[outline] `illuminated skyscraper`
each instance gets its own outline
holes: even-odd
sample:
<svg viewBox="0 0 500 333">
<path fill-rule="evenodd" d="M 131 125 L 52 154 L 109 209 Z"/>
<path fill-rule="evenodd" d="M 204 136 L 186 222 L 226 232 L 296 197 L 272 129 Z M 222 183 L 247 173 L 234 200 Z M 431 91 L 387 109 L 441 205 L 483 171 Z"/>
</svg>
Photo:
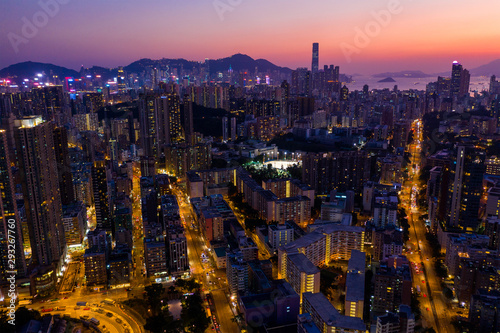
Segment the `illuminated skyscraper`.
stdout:
<svg viewBox="0 0 500 333">
<path fill-rule="evenodd" d="M 313 75 L 314 74 L 318 72 L 319 64 L 319 43 L 313 43 L 312 56 L 312 65 L 311 69 Z"/>
<path fill-rule="evenodd" d="M 463 69 L 462 65 L 455 60 L 452 65 L 451 89 L 451 96 L 456 98 L 460 98 L 468 94 L 470 81 L 470 75 L 469 70 Z"/>
<path fill-rule="evenodd" d="M 44 122 L 40 116 L 31 116 L 15 121 L 17 146 L 20 171 L 22 182 L 26 216 L 28 222 L 32 251 L 33 262 L 43 266 L 47 266 L 60 261 L 65 249 L 65 236 L 62 218 L 62 210 L 59 186 L 59 180 L 57 174 L 57 163 L 54 146 L 54 126 L 52 122 Z"/>
<path fill-rule="evenodd" d="M 193 103 L 188 94 L 186 94 L 183 99 L 184 111 L 184 132 L 185 140 L 188 145 L 194 145 L 195 143 L 195 139 L 193 125 Z"/>
<path fill-rule="evenodd" d="M 10 275 L 7 271 L 17 271 L 17 276 L 20 277 L 25 275 L 26 266 L 23 249 L 21 223 L 14 195 L 14 187 L 9 154 L 6 131 L 0 129 L 0 281 L 5 282 Z M 9 248 L 9 244 L 13 241 L 14 239 L 15 253 L 15 260 L 9 260 Z M 10 248 L 12 250 L 12 245 Z"/>
<path fill-rule="evenodd" d="M 120 66 L 119 68 L 118 66 L 117 83 L 118 89 L 121 91 L 125 89 L 126 87 L 125 80 L 125 76 L 124 71 L 122 66 Z"/>
<path fill-rule="evenodd" d="M 157 126 L 156 124 L 157 118 L 155 115 L 155 95 L 141 95 L 139 99 L 139 111 L 140 133 L 140 143 L 143 150 L 143 155 L 147 157 L 153 157 L 157 156 Z"/>
<path fill-rule="evenodd" d="M 464 229 L 471 228 L 473 231 L 477 226 L 479 221 L 478 216 L 482 190 L 482 180 L 486 169 L 484 152 L 478 152 L 474 146 L 466 146 L 462 145 L 457 147 L 457 155 L 455 164 L 451 169 L 451 176 L 454 180 L 450 185 L 450 206 L 449 225 L 455 227 L 460 227 Z"/>
<path fill-rule="evenodd" d="M 178 143 L 184 140 L 182 130 L 180 108 L 180 97 L 176 94 L 168 94 L 170 95 L 158 97 L 155 101 L 155 115 L 156 119 L 155 123 L 157 127 L 156 131 L 157 139 L 156 138 L 157 146 L 157 152 L 162 152 L 165 146 L 174 143 Z"/>
<path fill-rule="evenodd" d="M 111 231 L 112 229 L 110 206 L 108 195 L 107 173 L 105 161 L 96 161 L 92 167 L 92 179 L 93 193 L 95 208 L 96 220 L 97 228 L 102 230 Z"/>
</svg>

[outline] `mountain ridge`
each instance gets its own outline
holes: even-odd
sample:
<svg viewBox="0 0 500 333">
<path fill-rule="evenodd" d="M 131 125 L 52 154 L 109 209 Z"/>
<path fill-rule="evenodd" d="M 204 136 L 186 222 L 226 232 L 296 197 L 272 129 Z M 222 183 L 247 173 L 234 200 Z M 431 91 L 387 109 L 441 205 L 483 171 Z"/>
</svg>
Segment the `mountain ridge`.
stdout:
<svg viewBox="0 0 500 333">
<path fill-rule="evenodd" d="M 277 71 L 289 74 L 293 71 L 289 68 L 276 65 L 265 59 L 256 59 L 244 54 L 238 53 L 229 57 L 205 60 L 207 61 L 210 74 L 227 71 L 231 68 L 236 72 L 243 71 L 253 72 L 257 67 L 260 72 L 270 72 Z M 19 80 L 32 77 L 39 73 L 44 73 L 49 76 L 50 72 L 60 77 L 80 77 L 80 72 L 72 69 L 50 63 L 27 61 L 11 65 L 0 70 L 0 77 L 7 77 Z M 188 60 L 181 58 L 174 59 L 166 58 L 159 59 L 142 58 L 123 67 L 126 72 L 140 73 L 150 68 L 157 68 L 165 70 L 168 68 L 182 68 L 186 70 L 192 70 L 200 66 L 203 62 Z M 117 76 L 117 68 L 109 68 L 98 66 L 85 68 L 85 72 L 94 75 L 101 75 L 105 80 Z"/>
<path fill-rule="evenodd" d="M 245 54 L 237 53 L 228 57 L 216 59 L 208 59 L 203 62 L 183 59 L 185 58 L 166 58 L 158 59 L 142 58 L 124 66 L 124 71 L 129 72 L 140 73 L 149 68 L 158 68 L 162 69 L 173 68 L 182 68 L 186 70 L 192 70 L 207 62 L 210 74 L 227 71 L 231 68 L 236 72 L 243 71 L 254 72 L 256 68 L 261 72 L 269 72 L 278 71 L 288 75 L 291 73 L 292 69 L 277 65 L 263 58 L 255 59 Z M 8 66 L 0 70 L 0 77 L 9 78 L 18 81 L 32 77 L 39 73 L 44 73 L 48 75 L 52 73 L 62 78 L 67 77 L 79 77 L 81 73 L 72 69 L 50 63 L 46 63 L 29 61 L 25 61 Z M 376 78 L 384 78 L 388 77 L 399 78 L 407 77 L 416 78 L 426 78 L 451 75 L 451 68 L 449 72 L 427 74 L 419 70 L 406 70 L 394 72 L 387 72 L 370 75 Z M 500 78 L 500 58 L 469 70 L 472 76 L 488 76 L 495 75 Z M 105 79 L 110 79 L 117 76 L 117 68 L 110 68 L 98 66 L 93 66 L 84 70 L 92 75 L 100 75 Z"/>
</svg>

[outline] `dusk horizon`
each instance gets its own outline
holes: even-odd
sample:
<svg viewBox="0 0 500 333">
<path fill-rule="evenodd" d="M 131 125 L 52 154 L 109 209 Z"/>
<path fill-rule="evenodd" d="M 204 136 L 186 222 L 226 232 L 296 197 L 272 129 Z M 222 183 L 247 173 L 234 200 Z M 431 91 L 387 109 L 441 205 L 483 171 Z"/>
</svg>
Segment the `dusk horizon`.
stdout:
<svg viewBox="0 0 500 333">
<path fill-rule="evenodd" d="M 310 66 L 309 53 L 310 43 L 320 42 L 320 65 L 340 65 L 346 73 L 372 74 L 385 71 L 420 70 L 433 73 L 447 70 L 451 61 L 458 60 L 470 69 L 500 58 L 500 44 L 495 42 L 499 36 L 499 32 L 486 27 L 500 8 L 499 2 L 489 1 L 488 11 L 484 11 L 485 3 L 480 6 L 471 6 L 465 1 L 442 1 L 437 4 L 429 1 L 394 0 L 365 3 L 361 0 L 354 1 L 346 5 L 322 0 L 307 10 L 286 0 L 273 2 L 233 0 L 195 1 L 189 4 L 166 1 L 147 1 L 138 8 L 130 2 L 121 1 L 119 7 L 112 1 L 103 4 L 95 0 L 85 2 L 58 0 L 57 7 L 45 7 L 25 1 L 6 0 L 2 5 L 4 9 L 0 15 L 5 35 L 0 41 L 0 48 L 4 51 L 0 59 L 1 68 L 23 61 L 35 61 L 52 63 L 74 69 L 93 66 L 113 67 L 122 66 L 142 58 L 159 59 L 163 57 L 202 61 L 206 58 L 215 59 L 238 53 L 247 54 L 255 59 L 262 58 L 291 69 Z M 31 34 L 28 28 L 23 31 L 26 21 L 34 24 L 37 19 L 40 27 L 35 26 L 36 33 Z M 432 12 L 427 6 L 433 3 Z"/>
<path fill-rule="evenodd" d="M 0 333 L 390 333 L 500 333 L 500 31 L 498 24 L 500 1 L 430 0 L 251 0 L 0 0 Z"/>
<path fill-rule="evenodd" d="M 469 68 L 473 68 L 481 66 L 500 59 L 500 54 L 496 57 L 487 58 L 483 61 L 476 59 L 469 61 L 463 61 L 460 57 L 444 59 L 434 66 L 429 67 L 419 66 L 415 65 L 415 61 L 404 62 L 399 65 L 394 65 L 394 61 L 382 66 L 371 66 L 378 69 L 367 72 L 356 70 L 356 64 L 343 64 L 340 62 L 322 60 L 320 52 L 320 66 L 333 64 L 339 65 L 343 68 L 348 68 L 352 67 L 351 71 L 342 70 L 344 73 L 350 75 L 357 75 L 368 76 L 385 72 L 416 71 L 421 71 L 426 74 L 430 75 L 449 72 L 451 71 L 451 64 L 456 61 Z M 98 63 L 84 63 L 74 66 L 65 62 L 51 61 L 50 58 L 44 59 L 27 59 L 1 67 L 0 70 L 19 63 L 26 62 L 37 62 L 51 64 L 78 71 L 83 67 L 90 68 L 94 66 L 115 69 L 121 66 L 127 66 L 137 61 L 144 59 L 156 60 L 167 59 L 183 59 L 189 61 L 196 61 L 202 63 L 206 60 L 216 60 L 226 58 L 240 54 L 248 56 L 255 60 L 262 59 L 270 61 L 273 65 L 292 69 L 311 66 L 306 62 L 289 65 L 279 60 L 275 61 L 268 57 L 264 56 L 254 56 L 250 53 L 241 52 L 237 52 L 231 54 L 208 58 L 208 57 L 195 58 L 171 56 L 150 57 L 144 56 L 124 60 L 123 62 L 113 61 Z"/>
</svg>

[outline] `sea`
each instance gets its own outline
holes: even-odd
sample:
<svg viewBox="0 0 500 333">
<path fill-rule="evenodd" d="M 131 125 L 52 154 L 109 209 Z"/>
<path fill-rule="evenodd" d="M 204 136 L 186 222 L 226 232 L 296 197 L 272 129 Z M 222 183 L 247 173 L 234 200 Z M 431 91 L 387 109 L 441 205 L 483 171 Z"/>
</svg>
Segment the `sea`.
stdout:
<svg viewBox="0 0 500 333">
<path fill-rule="evenodd" d="M 377 82 L 385 78 L 367 76 L 354 76 L 352 82 L 346 84 L 350 91 L 358 90 L 362 90 L 364 85 L 368 84 L 370 90 L 375 89 L 383 89 L 387 88 L 392 90 L 396 84 L 399 90 L 408 90 L 412 89 L 417 90 L 425 90 L 428 83 L 437 81 L 437 77 L 418 78 L 392 77 L 397 82 Z M 490 77 L 482 76 L 471 76 L 470 81 L 470 92 L 480 92 L 485 90 L 488 91 L 489 87 Z"/>
</svg>

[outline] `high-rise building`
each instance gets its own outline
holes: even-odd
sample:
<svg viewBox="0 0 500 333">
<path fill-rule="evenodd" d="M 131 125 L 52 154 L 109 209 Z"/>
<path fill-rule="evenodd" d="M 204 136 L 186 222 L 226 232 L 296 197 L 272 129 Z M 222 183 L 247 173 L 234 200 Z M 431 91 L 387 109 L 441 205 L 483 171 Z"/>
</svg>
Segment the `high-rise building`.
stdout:
<svg viewBox="0 0 500 333">
<path fill-rule="evenodd" d="M 230 140 L 235 141 L 237 138 L 237 125 L 236 118 L 234 117 L 231 118 L 230 127 Z"/>
<path fill-rule="evenodd" d="M 55 154 L 57 162 L 57 172 L 61 197 L 61 202 L 63 206 L 68 205 L 75 201 L 75 197 L 70 163 L 69 158 L 67 129 L 64 127 L 59 127 L 54 130 L 54 140 Z"/>
<path fill-rule="evenodd" d="M 68 246 L 73 245 L 77 245 L 82 244 L 83 238 L 85 236 L 86 226 L 87 213 L 86 206 L 81 202 L 76 202 L 76 201 L 72 204 L 67 206 L 63 206 L 63 220 L 64 228 L 65 232 L 66 242 Z"/>
<path fill-rule="evenodd" d="M 85 107 L 85 113 L 97 113 L 98 110 L 104 106 L 103 94 L 101 93 L 92 92 L 88 92 L 84 94 L 83 95 L 83 103 Z"/>
<path fill-rule="evenodd" d="M 229 124 L 228 117 L 224 116 L 222 119 L 222 131 L 223 135 L 222 136 L 223 142 L 227 142 L 229 138 Z"/>
<path fill-rule="evenodd" d="M 276 250 L 280 247 L 285 245 L 293 241 L 294 234 L 293 229 L 289 224 L 290 223 L 286 223 L 281 225 L 268 225 L 268 238 L 271 249 Z"/>
<path fill-rule="evenodd" d="M 454 61 L 452 65 L 451 82 L 451 95 L 455 97 L 458 97 L 460 89 L 461 76 L 463 69 L 462 65 L 457 62 L 459 61 Z"/>
<path fill-rule="evenodd" d="M 160 277 L 164 276 L 168 274 L 168 264 L 167 251 L 166 244 L 164 236 L 160 236 L 156 237 L 152 237 L 144 238 L 144 258 L 146 269 L 146 273 L 148 277 Z"/>
<path fill-rule="evenodd" d="M 84 256 L 83 256 L 85 272 L 86 282 L 88 286 L 102 286 L 107 284 L 106 256 L 104 252 L 99 252 L 96 248 L 86 249 Z"/>
<path fill-rule="evenodd" d="M 451 169 L 451 177 L 454 177 L 454 181 L 450 185 L 450 198 L 449 225 L 455 227 L 468 228 L 475 229 L 479 222 L 478 216 L 481 196 L 482 192 L 482 181 L 486 168 L 484 163 L 485 159 L 484 153 L 478 150 L 473 146 L 461 145 L 457 147 L 457 153 L 455 165 Z"/>
<path fill-rule="evenodd" d="M 139 99 L 139 111 L 140 133 L 140 143 L 143 150 L 143 155 L 147 157 L 154 157 L 158 155 L 157 148 L 157 118 L 155 114 L 155 95 L 141 95 Z"/>
<path fill-rule="evenodd" d="M 278 278 L 284 278 L 287 274 L 287 256 L 296 253 L 303 253 L 314 266 L 328 265 L 333 260 L 346 259 L 350 259 L 352 250 L 364 251 L 364 228 L 352 226 L 345 226 L 337 224 L 332 224 L 320 227 L 288 244 L 283 246 L 278 249 Z"/>
<path fill-rule="evenodd" d="M 302 294 L 306 292 L 318 293 L 320 289 L 320 271 L 303 253 L 294 253 L 288 255 L 286 258 L 286 273 L 285 278 L 300 297 L 302 303 Z"/>
<path fill-rule="evenodd" d="M 412 279 L 409 261 L 403 256 L 393 256 L 382 262 L 374 277 L 374 296 L 372 305 L 372 309 L 377 312 L 396 311 L 401 304 L 410 305 L 411 301 L 411 295 Z"/>
<path fill-rule="evenodd" d="M 96 161 L 92 167 L 92 177 L 93 195 L 95 208 L 96 218 L 96 222 L 97 228 L 108 231 L 112 231 L 111 212 L 110 201 L 108 196 L 108 192 L 107 169 L 105 161 Z"/>
<path fill-rule="evenodd" d="M 0 281 L 6 284 L 7 278 L 11 275 L 6 272 L 17 270 L 17 277 L 25 276 L 26 270 L 26 265 L 23 248 L 21 222 L 16 202 L 14 195 L 15 193 L 11 164 L 9 148 L 7 141 L 7 134 L 5 130 L 0 130 Z M 9 260 L 9 254 L 13 252 L 9 250 L 9 243 L 12 250 L 12 240 L 14 240 L 15 254 L 15 261 Z M 14 261 L 16 265 L 11 265 Z"/>
<path fill-rule="evenodd" d="M 17 146 L 19 157 L 20 172 L 22 179 L 23 192 L 25 200 L 25 210 L 29 228 L 33 262 L 40 265 L 45 266 L 60 262 L 65 251 L 66 242 L 62 218 L 62 208 L 57 173 L 53 171 L 57 169 L 57 162 L 55 154 L 53 131 L 54 131 L 54 123 L 43 121 L 41 116 L 31 116 L 15 121 Z"/>
<path fill-rule="evenodd" d="M 117 81 L 117 85 L 119 90 L 122 91 L 126 88 L 125 79 L 125 75 L 124 70 L 122 66 L 119 66 L 118 68 Z"/>
<path fill-rule="evenodd" d="M 241 253 L 228 253 L 226 257 L 226 273 L 229 289 L 231 296 L 237 296 L 239 291 L 244 292 L 248 291 L 250 286 L 249 281 L 249 268 L 248 264 L 244 260 Z"/>
<path fill-rule="evenodd" d="M 377 318 L 376 329 L 376 333 L 413 333 L 415 325 L 415 318 L 411 311 L 411 307 L 404 305 L 400 305 L 398 313 L 389 312 L 386 314 Z"/>
<path fill-rule="evenodd" d="M 158 143 L 157 152 L 159 153 L 163 152 L 163 147 L 173 143 L 178 143 L 184 140 L 182 129 L 180 109 L 180 97 L 176 94 L 168 94 L 170 95 L 158 97 L 155 102 L 155 108 L 157 131 L 157 145 Z"/>
<path fill-rule="evenodd" d="M 362 319 L 354 317 L 345 316 L 339 313 L 337 309 L 333 305 L 322 293 L 313 293 L 307 292 L 303 294 L 302 310 L 302 314 L 309 313 L 312 319 L 317 328 L 321 328 L 320 332 L 327 333 L 343 332 L 346 333 L 359 333 L 366 332 L 366 326 Z"/>
<path fill-rule="evenodd" d="M 167 230 L 168 255 L 169 261 L 169 270 L 171 275 L 175 276 L 179 276 L 190 270 L 189 269 L 189 265 L 187 251 L 187 242 L 184 229 L 182 226 L 170 226 Z"/>
<path fill-rule="evenodd" d="M 312 62 L 311 71 L 313 75 L 318 72 L 319 64 L 319 43 L 313 43 L 312 54 Z"/>
<path fill-rule="evenodd" d="M 161 213 L 163 225 L 165 230 L 170 226 L 174 225 L 177 226 L 181 226 L 182 224 L 179 211 L 179 207 L 178 202 L 176 196 L 167 194 L 161 197 Z"/>
<path fill-rule="evenodd" d="M 60 116 L 62 109 L 64 98 L 63 87 L 59 85 L 55 86 L 51 86 L 45 87 L 40 86 L 32 89 L 31 92 L 31 96 L 34 114 L 43 116 L 43 119 L 54 120 Z"/>
<path fill-rule="evenodd" d="M 183 99 L 184 113 L 184 134 L 185 140 L 188 145 L 194 145 L 196 142 L 194 133 L 193 122 L 193 103 L 191 99 L 190 100 L 189 95 L 185 94 Z"/>
<path fill-rule="evenodd" d="M 345 300 L 345 311 L 346 315 L 363 319 L 365 291 L 365 275 L 366 255 L 364 252 L 353 250 L 351 253 L 351 257 L 348 263 L 348 269 L 346 273 Z"/>
<path fill-rule="evenodd" d="M 455 60 L 452 65 L 451 89 L 451 97 L 458 98 L 463 97 L 468 94 L 470 81 L 470 75 L 469 70 L 463 69 L 462 65 Z"/>
<path fill-rule="evenodd" d="M 338 151 L 326 153 L 308 153 L 303 156 L 302 162 L 303 166 L 302 171 L 302 181 L 310 185 L 315 189 L 317 193 L 329 193 L 332 189 L 336 189 L 340 191 L 355 190 L 360 190 L 366 181 L 368 181 L 370 176 L 370 156 L 366 151 Z"/>
<path fill-rule="evenodd" d="M 469 322 L 472 327 L 474 332 L 496 332 L 500 331 L 500 292 L 497 290 L 489 292 L 485 290 L 480 290 L 478 294 L 472 296 L 469 314 Z"/>
</svg>

